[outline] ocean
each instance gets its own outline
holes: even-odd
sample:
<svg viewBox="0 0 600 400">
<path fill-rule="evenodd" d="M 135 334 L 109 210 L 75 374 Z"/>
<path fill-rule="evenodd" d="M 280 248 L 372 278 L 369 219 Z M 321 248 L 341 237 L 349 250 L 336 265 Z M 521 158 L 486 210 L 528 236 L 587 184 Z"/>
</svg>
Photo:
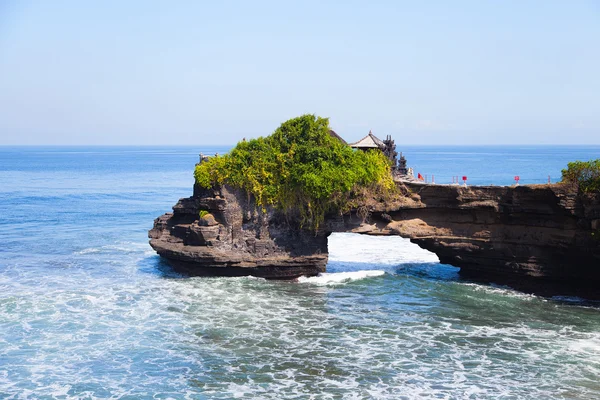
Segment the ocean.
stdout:
<svg viewBox="0 0 600 400">
<path fill-rule="evenodd" d="M 522 293 L 505 286 L 476 283 L 461 279 L 456 267 L 440 264 L 436 256 L 399 237 L 364 237 L 352 234 L 333 234 L 329 239 L 330 260 L 326 274 L 293 282 L 268 281 L 255 278 L 190 278 L 175 273 L 148 245 L 147 233 L 156 217 L 169 211 L 179 198 L 191 195 L 197 153 L 225 153 L 229 146 L 198 146 L 178 147 L 0 147 L 0 398 L 7 399 L 592 399 L 600 396 L 600 303 L 570 296 L 541 297 Z M 454 176 L 467 176 L 467 184 L 510 185 L 518 175 L 522 184 L 556 182 L 569 161 L 600 158 L 600 146 L 515 146 L 469 147 L 399 146 L 413 170 L 439 183 L 451 183 Z"/>
</svg>

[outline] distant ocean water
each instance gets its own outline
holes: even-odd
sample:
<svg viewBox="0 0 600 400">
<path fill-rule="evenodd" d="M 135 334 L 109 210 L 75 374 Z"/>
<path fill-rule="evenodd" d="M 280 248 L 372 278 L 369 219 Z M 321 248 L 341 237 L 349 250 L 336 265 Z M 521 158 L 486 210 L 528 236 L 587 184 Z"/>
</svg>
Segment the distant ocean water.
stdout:
<svg viewBox="0 0 600 400">
<path fill-rule="evenodd" d="M 225 153 L 229 147 L 188 146 L 184 147 L 0 147 L 0 398 L 97 399 L 204 399 L 223 398 L 404 399 L 427 398 L 456 399 L 600 399 L 600 304 L 573 297 L 544 298 L 523 294 L 502 286 L 482 285 L 459 279 L 457 268 L 440 264 L 436 256 L 403 239 L 336 234 L 330 236 L 328 274 L 295 282 L 274 282 L 253 278 L 187 278 L 177 274 L 148 247 L 146 234 L 154 218 L 169 210 L 178 198 L 192 195 L 192 170 L 199 154 Z M 538 146 L 462 147 L 398 146 L 416 172 L 449 184 L 454 176 L 467 176 L 469 184 L 512 184 L 515 174 L 525 183 L 556 182 L 568 161 L 600 158 L 600 146 Z"/>
</svg>

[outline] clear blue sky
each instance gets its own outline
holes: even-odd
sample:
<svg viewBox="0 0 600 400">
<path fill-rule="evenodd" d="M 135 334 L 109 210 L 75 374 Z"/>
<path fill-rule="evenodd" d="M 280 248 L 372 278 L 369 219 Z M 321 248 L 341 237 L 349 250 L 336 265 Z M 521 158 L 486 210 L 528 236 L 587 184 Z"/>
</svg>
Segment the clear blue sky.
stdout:
<svg viewBox="0 0 600 400">
<path fill-rule="evenodd" d="M 381 137 L 391 133 L 399 144 L 600 144 L 600 1 L 325 1 L 162 1 L 0 1 L 0 144 L 233 144 L 242 138 L 270 134 L 283 120 L 309 112 L 330 118 L 332 127 L 348 140 L 357 140 L 370 131 Z"/>
</svg>

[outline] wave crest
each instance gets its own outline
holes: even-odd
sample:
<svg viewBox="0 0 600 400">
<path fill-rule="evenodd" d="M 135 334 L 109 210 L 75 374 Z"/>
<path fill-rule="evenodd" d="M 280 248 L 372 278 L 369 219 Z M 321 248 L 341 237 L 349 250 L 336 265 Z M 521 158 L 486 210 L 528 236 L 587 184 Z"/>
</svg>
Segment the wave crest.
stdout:
<svg viewBox="0 0 600 400">
<path fill-rule="evenodd" d="M 385 274 L 385 271 L 381 270 L 363 270 L 359 271 L 349 272 L 325 273 L 319 274 L 318 276 L 308 277 L 302 277 L 298 278 L 298 282 L 315 284 L 320 285 L 327 285 L 344 284 L 349 282 L 363 279 L 373 277 L 381 276 Z"/>
</svg>

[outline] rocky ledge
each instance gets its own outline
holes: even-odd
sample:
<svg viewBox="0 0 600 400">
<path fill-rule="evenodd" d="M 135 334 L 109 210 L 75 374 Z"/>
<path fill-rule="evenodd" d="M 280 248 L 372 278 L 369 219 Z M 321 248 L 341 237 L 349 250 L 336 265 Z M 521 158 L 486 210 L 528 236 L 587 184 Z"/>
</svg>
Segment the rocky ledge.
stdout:
<svg viewBox="0 0 600 400">
<path fill-rule="evenodd" d="M 179 200 L 172 212 L 157 218 L 149 234 L 151 246 L 176 268 L 190 274 L 230 276 L 250 275 L 280 279 L 292 279 L 302 275 L 314 275 L 325 271 L 327 260 L 327 236 L 333 232 L 353 232 L 372 235 L 399 235 L 438 255 L 441 262 L 459 267 L 465 276 L 508 282 L 535 281 L 597 285 L 600 281 L 600 194 L 579 196 L 563 185 L 466 187 L 399 182 L 400 194 L 393 201 L 383 202 L 374 199 L 358 209 L 345 215 L 328 216 L 324 224 L 317 232 L 293 228 L 294 224 L 273 209 L 264 210 L 256 207 L 252 198 L 245 193 L 227 188 L 204 190 L 196 187 L 192 197 Z"/>
</svg>

